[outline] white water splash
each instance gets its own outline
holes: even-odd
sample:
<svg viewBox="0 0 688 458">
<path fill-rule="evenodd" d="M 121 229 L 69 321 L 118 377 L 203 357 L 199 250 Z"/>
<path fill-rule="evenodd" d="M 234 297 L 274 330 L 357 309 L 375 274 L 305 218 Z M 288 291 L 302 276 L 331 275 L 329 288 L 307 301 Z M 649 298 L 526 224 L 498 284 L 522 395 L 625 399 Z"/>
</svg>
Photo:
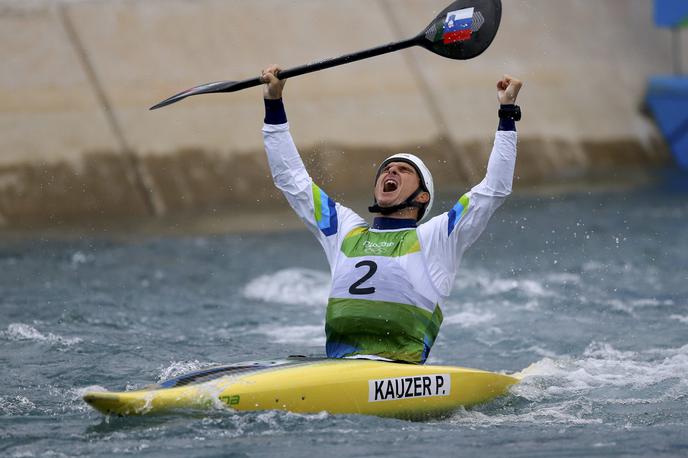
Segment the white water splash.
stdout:
<svg viewBox="0 0 688 458">
<path fill-rule="evenodd" d="M 31 411 L 36 409 L 36 405 L 25 396 L 16 395 L 18 396 L 0 396 L 0 416 L 11 416 L 28 414 Z"/>
<path fill-rule="evenodd" d="M 496 414 L 492 412 L 487 414 L 477 410 L 460 410 L 451 417 L 449 422 L 456 425 L 474 427 L 490 427 L 502 425 L 521 425 L 528 424 L 541 426 L 550 424 L 559 425 L 573 425 L 600 424 L 604 421 L 593 416 L 592 402 L 585 399 L 577 399 L 560 402 L 554 405 L 542 406 L 516 414 Z"/>
<path fill-rule="evenodd" d="M 523 377 L 523 381 L 512 389 L 514 393 L 533 401 L 556 398 L 565 395 L 583 395 L 599 389 L 611 389 L 610 397 L 624 396 L 620 393 L 630 394 L 632 391 L 650 387 L 663 382 L 673 383 L 672 395 L 688 394 L 688 384 L 685 379 L 685 375 L 688 371 L 688 345 L 679 348 L 667 349 L 651 349 L 641 352 L 617 350 L 608 344 L 592 342 L 580 357 L 559 359 L 544 358 L 525 369 L 518 375 Z"/>
<path fill-rule="evenodd" d="M 511 393 L 532 403 L 527 406 L 521 406 L 517 411 L 504 413 L 503 407 L 486 413 L 481 409 L 461 410 L 451 417 L 450 423 L 472 427 L 490 427 L 498 425 L 569 425 L 600 424 L 607 421 L 599 417 L 599 404 L 650 404 L 668 401 L 673 402 L 688 396 L 688 383 L 684 377 L 688 367 L 688 345 L 679 348 L 659 349 L 650 349 L 642 352 L 617 350 L 609 344 L 592 342 L 579 358 L 563 357 L 554 358 L 546 357 L 515 375 L 522 378 L 521 382 L 509 388 Z M 647 388 L 653 387 L 663 383 L 663 389 L 648 396 Z"/>
<path fill-rule="evenodd" d="M 321 271 L 301 268 L 289 268 L 255 278 L 247 284 L 243 291 L 244 298 L 268 302 L 273 302 L 296 305 L 323 306 L 327 303 L 331 280 L 329 274 Z"/>
<path fill-rule="evenodd" d="M 216 365 L 215 363 L 201 362 L 197 360 L 191 361 L 172 361 L 168 367 L 159 367 L 160 372 L 158 376 L 157 383 L 159 383 L 174 377 L 199 370 Z"/>
<path fill-rule="evenodd" d="M 86 264 L 93 261 L 94 257 L 91 255 L 87 255 L 80 251 L 77 251 L 72 254 L 70 261 L 70 266 L 75 269 L 81 265 Z"/>
<path fill-rule="evenodd" d="M 62 399 L 59 405 L 50 410 L 50 414 L 59 414 L 67 412 L 88 412 L 92 409 L 84 402 L 83 397 L 87 392 L 103 392 L 108 391 L 105 387 L 98 385 L 91 385 L 83 387 L 68 388 L 50 387 L 49 392 L 56 399 Z"/>
<path fill-rule="evenodd" d="M 226 439 L 246 437 L 251 435 L 270 436 L 283 436 L 285 432 L 297 430 L 305 433 L 314 432 L 323 432 L 323 422 L 333 416 L 325 412 L 306 414 L 277 410 L 235 413 L 230 409 L 228 415 L 218 416 L 209 416 L 203 419 L 202 423 L 206 426 L 216 426 L 206 431 L 206 436 L 211 435 L 215 438 L 222 438 Z M 350 429 L 338 429 L 337 433 L 344 436 L 355 431 Z M 227 407 L 223 402 L 217 409 L 228 411 Z"/>
<path fill-rule="evenodd" d="M 561 285 L 576 284 L 581 284 L 581 276 L 578 274 L 574 274 L 563 272 L 558 273 L 551 273 L 544 276 L 546 283 L 557 284 Z"/>
<path fill-rule="evenodd" d="M 64 337 L 51 333 L 43 334 L 35 328 L 29 325 L 22 323 L 13 323 L 8 326 L 7 330 L 0 333 L 5 336 L 10 340 L 27 340 L 37 342 L 45 342 L 51 344 L 65 345 L 70 346 L 82 342 L 82 339 L 78 337 Z"/>
<path fill-rule="evenodd" d="M 537 345 L 533 345 L 516 351 L 528 354 L 534 354 L 549 358 L 555 359 L 559 358 L 563 358 L 563 356 L 558 354 L 555 352 Z"/>
<path fill-rule="evenodd" d="M 688 315 L 681 315 L 673 314 L 668 317 L 672 320 L 675 320 L 685 324 L 688 324 Z"/>
<path fill-rule="evenodd" d="M 554 296 L 555 294 L 547 289 L 547 283 L 537 280 L 525 278 L 504 278 L 495 276 L 486 270 L 478 269 L 469 271 L 464 269 L 459 271 L 455 281 L 454 288 L 459 291 L 469 289 L 479 289 L 483 295 L 491 296 L 514 292 L 519 292 L 531 299 Z M 554 276 L 551 280 L 552 283 L 562 283 L 564 279 Z M 565 277 L 570 279 L 574 277 Z"/>
<path fill-rule="evenodd" d="M 675 305 L 673 300 L 659 300 L 655 298 L 645 298 L 641 299 L 624 300 L 616 299 L 606 300 L 604 303 L 610 306 L 612 310 L 620 311 L 628 314 L 634 317 L 637 317 L 636 311 L 640 309 L 648 308 L 667 307 L 671 307 Z"/>
<path fill-rule="evenodd" d="M 478 311 L 470 306 L 465 308 L 463 311 L 445 316 L 443 322 L 444 325 L 458 325 L 464 328 L 479 326 L 481 326 L 485 323 L 492 321 L 496 317 L 495 313 L 488 311 Z"/>
<path fill-rule="evenodd" d="M 317 325 L 303 325 L 295 326 L 273 325 L 264 325 L 256 328 L 251 332 L 262 334 L 268 337 L 272 343 L 295 344 L 324 347 L 325 341 L 324 323 Z"/>
<path fill-rule="evenodd" d="M 104 392 L 108 391 L 106 388 L 99 385 L 89 385 L 89 386 L 78 388 L 74 388 L 74 392 L 76 396 L 80 398 L 84 396 L 86 393 L 91 392 Z"/>
</svg>

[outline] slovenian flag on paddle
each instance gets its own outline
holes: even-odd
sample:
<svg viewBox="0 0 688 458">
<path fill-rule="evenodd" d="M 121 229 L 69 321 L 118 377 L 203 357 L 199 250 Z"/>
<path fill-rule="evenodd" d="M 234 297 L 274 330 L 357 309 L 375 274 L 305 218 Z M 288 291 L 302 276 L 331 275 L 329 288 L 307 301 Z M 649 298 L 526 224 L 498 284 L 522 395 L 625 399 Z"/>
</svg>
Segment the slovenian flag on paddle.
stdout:
<svg viewBox="0 0 688 458">
<path fill-rule="evenodd" d="M 444 24 L 442 39 L 444 44 L 450 44 L 456 42 L 468 40 L 471 37 L 473 21 L 474 7 L 448 12 Z"/>
</svg>

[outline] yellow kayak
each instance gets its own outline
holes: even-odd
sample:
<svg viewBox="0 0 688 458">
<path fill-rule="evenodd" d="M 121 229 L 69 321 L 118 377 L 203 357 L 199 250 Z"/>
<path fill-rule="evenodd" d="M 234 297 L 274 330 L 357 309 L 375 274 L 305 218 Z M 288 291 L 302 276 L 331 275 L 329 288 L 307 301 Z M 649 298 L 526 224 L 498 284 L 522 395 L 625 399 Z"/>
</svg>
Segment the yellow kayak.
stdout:
<svg viewBox="0 0 688 458">
<path fill-rule="evenodd" d="M 315 413 L 324 411 L 334 414 L 360 414 L 411 419 L 420 419 L 445 415 L 461 407 L 468 407 L 489 401 L 506 393 L 509 387 L 518 382 L 517 377 L 473 369 L 450 366 L 417 365 L 360 359 L 328 359 L 297 357 L 290 357 L 282 360 L 240 363 L 209 368 L 184 375 L 139 390 L 123 392 L 93 391 L 83 394 L 84 401 L 103 414 L 136 415 L 163 413 L 179 409 L 203 409 L 226 407 L 239 411 L 280 410 L 301 413 Z"/>
</svg>

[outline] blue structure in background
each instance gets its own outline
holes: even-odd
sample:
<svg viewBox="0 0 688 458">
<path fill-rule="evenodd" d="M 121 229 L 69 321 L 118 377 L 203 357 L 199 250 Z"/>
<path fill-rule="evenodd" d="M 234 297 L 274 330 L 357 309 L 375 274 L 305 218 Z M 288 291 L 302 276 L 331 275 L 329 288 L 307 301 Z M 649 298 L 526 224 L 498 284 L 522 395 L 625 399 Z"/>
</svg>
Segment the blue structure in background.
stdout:
<svg viewBox="0 0 688 458">
<path fill-rule="evenodd" d="M 650 79 L 646 101 L 657 123 L 679 166 L 684 169 L 688 170 L 688 77 L 658 76 Z"/>
<path fill-rule="evenodd" d="M 688 2 L 685 0 L 655 0 L 655 8 L 654 15 L 656 24 L 661 27 L 668 27 L 672 28 L 676 27 L 680 27 L 688 25 Z"/>
<path fill-rule="evenodd" d="M 672 44 L 674 59 L 674 76 L 658 76 L 650 79 L 646 101 L 679 166 L 688 171 L 688 77 L 683 75 L 680 36 L 682 27 L 688 27 L 688 0 L 655 0 L 655 21 L 658 26 L 672 28 Z"/>
</svg>

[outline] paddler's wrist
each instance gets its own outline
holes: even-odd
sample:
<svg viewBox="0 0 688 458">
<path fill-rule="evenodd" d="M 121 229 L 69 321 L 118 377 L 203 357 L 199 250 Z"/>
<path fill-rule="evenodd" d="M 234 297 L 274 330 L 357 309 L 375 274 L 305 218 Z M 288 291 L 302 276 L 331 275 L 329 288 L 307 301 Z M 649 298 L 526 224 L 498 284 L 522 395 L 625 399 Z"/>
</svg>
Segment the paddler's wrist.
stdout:
<svg viewBox="0 0 688 458">
<path fill-rule="evenodd" d="M 516 121 L 521 120 L 521 114 L 520 107 L 513 103 L 509 104 L 500 104 L 500 108 L 498 112 L 499 120 L 498 131 L 516 131 Z"/>
<path fill-rule="evenodd" d="M 286 111 L 285 110 L 283 100 L 282 98 L 272 99 L 264 98 L 265 110 L 265 118 L 264 120 L 265 124 L 269 124 L 274 125 L 287 123 Z"/>
</svg>

